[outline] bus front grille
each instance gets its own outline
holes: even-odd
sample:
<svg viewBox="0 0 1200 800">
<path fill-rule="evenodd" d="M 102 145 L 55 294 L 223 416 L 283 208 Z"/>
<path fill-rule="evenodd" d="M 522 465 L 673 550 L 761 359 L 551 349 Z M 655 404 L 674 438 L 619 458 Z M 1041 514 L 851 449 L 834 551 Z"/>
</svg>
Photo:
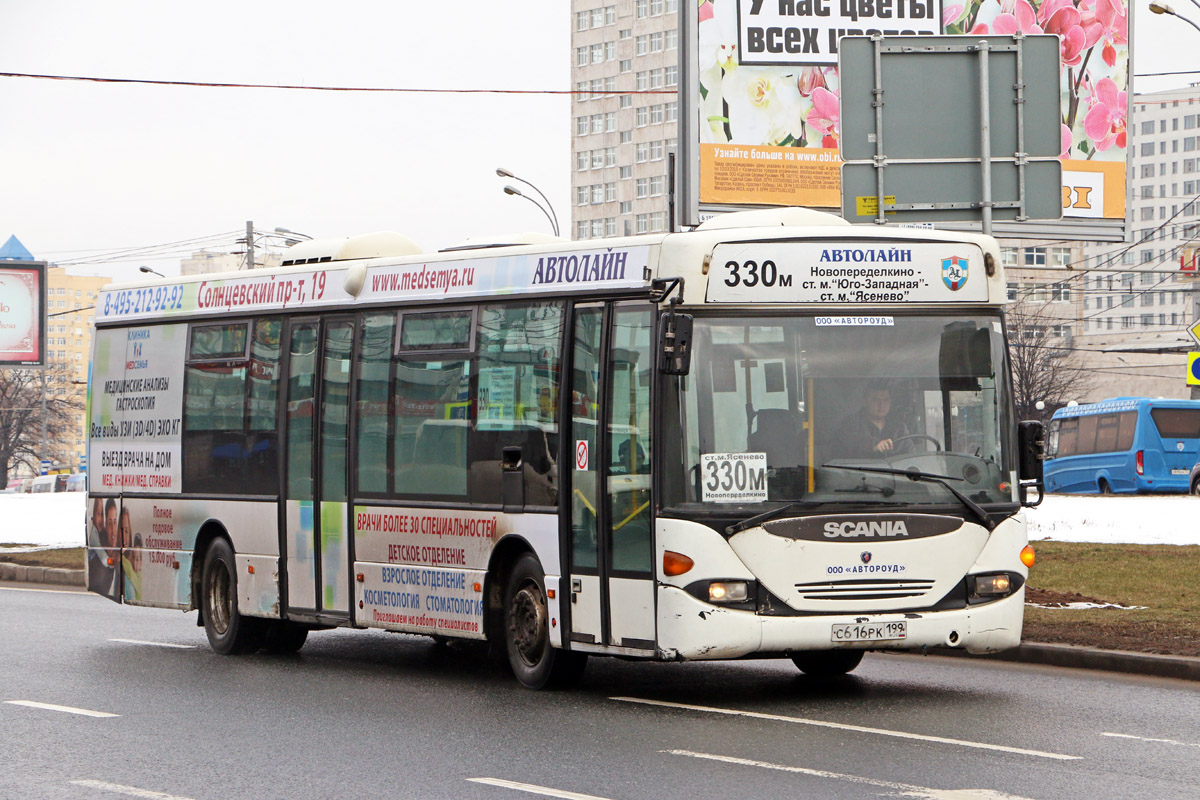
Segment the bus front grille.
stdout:
<svg viewBox="0 0 1200 800">
<path fill-rule="evenodd" d="M 848 580 L 828 581 L 795 584 L 802 600 L 879 600 L 921 596 L 933 589 L 934 580 L 918 579 L 897 580 L 885 579 L 846 579 Z"/>
</svg>

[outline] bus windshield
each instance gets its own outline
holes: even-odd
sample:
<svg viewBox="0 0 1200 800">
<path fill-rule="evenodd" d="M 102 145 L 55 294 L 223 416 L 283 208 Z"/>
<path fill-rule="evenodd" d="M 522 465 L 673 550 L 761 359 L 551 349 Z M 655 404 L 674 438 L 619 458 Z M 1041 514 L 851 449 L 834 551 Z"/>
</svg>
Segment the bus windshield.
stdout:
<svg viewBox="0 0 1200 800">
<path fill-rule="evenodd" d="M 722 513 L 737 516 L 769 511 L 777 502 L 898 506 L 962 504 L 946 483 L 979 505 L 1016 502 L 1009 430 L 1010 410 L 1002 322 L 998 313 L 829 316 L 782 314 L 695 317 L 691 374 L 669 383 L 664 404 L 665 447 L 680 446 L 685 471 L 664 477 L 665 505 L 681 513 Z M 922 481 L 894 474 L 894 470 L 924 473 Z"/>
</svg>

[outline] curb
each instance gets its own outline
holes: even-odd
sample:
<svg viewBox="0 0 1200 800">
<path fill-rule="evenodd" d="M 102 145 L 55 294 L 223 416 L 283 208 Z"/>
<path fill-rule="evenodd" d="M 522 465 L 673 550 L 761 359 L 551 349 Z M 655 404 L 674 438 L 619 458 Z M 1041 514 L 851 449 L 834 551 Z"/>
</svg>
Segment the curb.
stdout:
<svg viewBox="0 0 1200 800">
<path fill-rule="evenodd" d="M 36 583 L 70 586 L 86 586 L 86 579 L 85 570 L 77 570 L 29 566 L 5 562 L 0 562 L 0 581 Z"/>
<path fill-rule="evenodd" d="M 1026 643 L 1004 653 L 975 655 L 962 650 L 939 649 L 929 655 L 1022 663 L 1200 681 L 1200 658 L 1106 650 L 1069 645 L 1034 643 Z M 86 570 L 77 570 L 36 567 L 0 562 L 0 581 L 36 583 L 75 586 L 86 586 Z"/>
<path fill-rule="evenodd" d="M 1200 658 L 1109 650 L 1061 644 L 1027 643 L 1001 653 L 977 655 L 958 650 L 939 650 L 931 654 L 1072 668 L 1096 670 L 1197 681 L 1200 681 Z"/>
</svg>

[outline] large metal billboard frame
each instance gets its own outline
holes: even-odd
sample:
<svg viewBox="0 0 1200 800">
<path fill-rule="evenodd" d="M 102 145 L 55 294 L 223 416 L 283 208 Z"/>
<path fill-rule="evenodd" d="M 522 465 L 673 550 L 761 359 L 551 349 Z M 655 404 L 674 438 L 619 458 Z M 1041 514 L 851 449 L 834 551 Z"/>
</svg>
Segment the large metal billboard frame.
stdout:
<svg viewBox="0 0 1200 800">
<path fill-rule="evenodd" d="M 675 189 L 680 224 L 686 228 L 722 212 L 786 205 L 801 205 L 839 213 L 840 197 L 836 69 L 803 54 L 804 47 L 826 50 L 836 39 L 794 24 L 790 45 L 787 30 L 770 35 L 745 36 L 746 14 L 755 5 L 779 15 L 779 9 L 856 8 L 892 9 L 931 5 L 931 0 L 864 3 L 860 0 L 784 0 L 705 0 L 680 4 L 680 130 Z M 1061 33 L 1064 43 L 1058 79 L 1063 102 L 1063 137 L 1070 159 L 1063 160 L 1062 219 L 995 223 L 993 236 L 1096 241 L 1128 241 L 1132 201 L 1126 133 L 1133 98 L 1132 17 L 1109 0 L 1097 0 L 1084 20 L 1072 0 L 1016 0 L 1012 12 L 997 13 L 999 6 L 979 0 L 953 5 L 947 0 L 935 8 L 942 33 Z M 798 53 L 786 66 L 740 63 L 738 42 L 751 42 L 761 50 L 790 48 Z M 907 31 L 905 21 L 893 19 L 884 24 L 859 14 L 856 28 L 834 29 L 838 35 L 900 34 Z M 758 92 L 750 97 L 755 113 L 769 103 L 795 110 L 789 115 L 764 121 L 762 114 L 740 126 L 736 115 L 747 106 L 745 92 Z M 980 223 L 938 223 L 939 228 L 979 230 Z M 736 78 L 732 94 L 725 91 L 725 79 Z M 936 90 L 936 76 L 930 76 L 930 90 Z M 724 95 L 738 98 L 731 107 Z"/>
<path fill-rule="evenodd" d="M 14 261 L 0 261 L 0 368 L 21 368 L 44 367 L 46 363 L 46 329 L 47 315 L 46 262 Z"/>
</svg>

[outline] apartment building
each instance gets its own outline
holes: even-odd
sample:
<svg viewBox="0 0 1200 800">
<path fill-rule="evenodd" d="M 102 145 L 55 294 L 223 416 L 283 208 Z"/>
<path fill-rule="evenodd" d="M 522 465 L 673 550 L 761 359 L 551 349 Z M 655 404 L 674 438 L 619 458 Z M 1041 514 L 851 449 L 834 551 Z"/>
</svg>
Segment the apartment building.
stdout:
<svg viewBox="0 0 1200 800">
<path fill-rule="evenodd" d="M 1129 135 L 1132 242 L 1120 245 L 1088 245 L 1084 250 L 1083 273 L 1078 281 L 1082 301 L 1078 343 L 1110 396 L 1117 394 L 1174 397 L 1188 397 L 1191 393 L 1185 382 L 1186 350 L 1196 348 L 1183 331 L 1200 316 L 1200 281 L 1182 269 L 1181 256 L 1200 239 L 1200 83 L 1187 88 L 1135 95 L 1129 107 Z"/>
<path fill-rule="evenodd" d="M 668 230 L 668 155 L 676 150 L 678 133 L 679 37 L 678 20 L 679 0 L 572 0 L 572 82 L 575 92 L 572 104 L 573 127 L 572 214 L 571 236 L 576 239 L 591 239 Z"/>
<path fill-rule="evenodd" d="M 101 288 L 111 282 L 112 278 L 70 275 L 65 268 L 51 266 L 47 270 L 46 383 L 47 396 L 65 396 L 77 400 L 79 407 L 69 434 L 48 443 L 49 451 L 44 457 L 51 460 L 53 469 L 77 470 L 83 465 L 86 454 L 87 425 L 85 406 L 95 302 Z"/>
</svg>

